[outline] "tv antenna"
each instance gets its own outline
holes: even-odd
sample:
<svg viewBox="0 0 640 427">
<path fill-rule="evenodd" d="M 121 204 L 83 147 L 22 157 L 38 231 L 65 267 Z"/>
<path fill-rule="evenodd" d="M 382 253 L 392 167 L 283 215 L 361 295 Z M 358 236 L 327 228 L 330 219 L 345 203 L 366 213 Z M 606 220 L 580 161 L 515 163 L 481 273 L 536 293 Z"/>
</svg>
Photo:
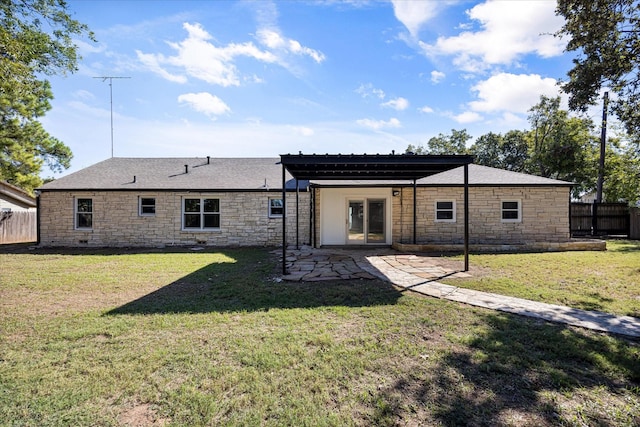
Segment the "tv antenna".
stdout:
<svg viewBox="0 0 640 427">
<path fill-rule="evenodd" d="M 114 158 L 114 150 L 113 127 L 113 89 L 112 91 L 113 83 L 113 79 L 129 79 L 132 77 L 112 76 L 101 76 L 97 77 L 92 78 L 100 79 L 104 82 L 109 80 L 110 96 L 110 114 L 111 136 L 111 157 Z"/>
</svg>

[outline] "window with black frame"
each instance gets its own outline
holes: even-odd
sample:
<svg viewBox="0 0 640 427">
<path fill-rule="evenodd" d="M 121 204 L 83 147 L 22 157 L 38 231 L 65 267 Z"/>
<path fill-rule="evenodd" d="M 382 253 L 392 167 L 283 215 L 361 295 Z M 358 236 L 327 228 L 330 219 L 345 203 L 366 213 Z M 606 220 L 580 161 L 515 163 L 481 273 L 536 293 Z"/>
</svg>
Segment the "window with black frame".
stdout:
<svg viewBox="0 0 640 427">
<path fill-rule="evenodd" d="M 220 227 L 220 201 L 216 198 L 183 198 L 183 229 L 188 230 L 218 230 Z"/>
</svg>

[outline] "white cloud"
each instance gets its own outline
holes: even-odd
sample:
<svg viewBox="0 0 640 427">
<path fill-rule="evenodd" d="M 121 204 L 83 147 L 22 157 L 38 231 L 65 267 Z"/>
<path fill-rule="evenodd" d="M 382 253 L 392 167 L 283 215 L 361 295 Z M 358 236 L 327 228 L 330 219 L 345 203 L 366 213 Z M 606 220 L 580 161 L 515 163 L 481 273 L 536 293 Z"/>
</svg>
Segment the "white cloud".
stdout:
<svg viewBox="0 0 640 427">
<path fill-rule="evenodd" d="M 81 89 L 79 90 L 78 90 L 73 93 L 73 97 L 77 99 L 87 100 L 91 100 L 95 99 L 95 96 L 90 92 L 86 90 Z"/>
<path fill-rule="evenodd" d="M 445 73 L 435 70 L 431 72 L 431 81 L 435 84 L 439 83 L 446 77 Z"/>
<path fill-rule="evenodd" d="M 376 97 L 380 99 L 384 99 L 386 95 L 384 91 L 380 89 L 374 88 L 372 83 L 362 84 L 354 91 L 359 94 L 364 98 L 367 98 L 371 96 Z"/>
<path fill-rule="evenodd" d="M 428 106 L 425 106 L 419 109 L 419 111 L 423 113 L 432 113 L 434 112 L 433 108 L 432 108 Z"/>
<path fill-rule="evenodd" d="M 504 112 L 500 118 L 499 123 L 503 126 L 511 129 L 515 129 L 525 127 L 528 121 L 520 115 L 515 114 L 510 112 Z"/>
<path fill-rule="evenodd" d="M 291 126 L 291 129 L 298 135 L 305 136 L 303 137 L 308 137 L 312 136 L 316 133 L 315 132 L 312 128 L 304 126 Z"/>
<path fill-rule="evenodd" d="M 272 50 L 279 51 L 281 55 L 285 55 L 289 53 L 311 57 L 316 63 L 322 63 L 325 59 L 325 55 L 321 52 L 301 45 L 301 43 L 295 40 L 283 37 L 279 32 L 272 29 L 262 29 L 257 32 L 257 37 L 259 42 Z"/>
<path fill-rule="evenodd" d="M 442 6 L 444 2 L 432 1 L 418 1 L 396 0 L 392 0 L 395 16 L 408 30 L 411 36 L 415 38 L 423 25 L 436 15 L 438 9 Z"/>
<path fill-rule="evenodd" d="M 470 19 L 479 23 L 482 29 L 478 31 L 464 31 L 453 37 L 439 37 L 435 44 L 419 43 L 427 55 L 454 55 L 454 63 L 464 71 L 476 72 L 488 69 L 493 64 L 512 64 L 522 55 L 533 53 L 545 58 L 563 54 L 564 42 L 550 34 L 559 30 L 563 23 L 563 19 L 555 15 L 556 2 L 547 1 L 499 1 L 490 0 L 475 6 L 467 12 Z"/>
<path fill-rule="evenodd" d="M 456 115 L 450 115 L 450 119 L 451 118 L 455 121 L 461 124 L 471 123 L 476 122 L 482 120 L 482 116 L 479 114 L 475 112 L 469 111 Z"/>
<path fill-rule="evenodd" d="M 189 76 L 206 82 L 223 86 L 238 86 L 240 82 L 237 69 L 234 62 L 237 57 L 248 57 L 262 62 L 271 63 L 277 62 L 277 58 L 273 53 L 261 50 L 252 43 L 232 43 L 221 47 L 217 46 L 211 41 L 212 37 L 200 24 L 183 23 L 183 27 L 188 33 L 187 38 L 179 42 L 168 42 L 168 45 L 176 51 L 175 56 L 165 56 L 161 54 L 146 54 L 138 51 L 137 55 L 141 62 L 150 70 L 171 81 L 182 83 L 186 81 L 186 77 L 182 75 L 177 75 L 166 70 L 163 66 L 172 66 L 183 71 Z"/>
<path fill-rule="evenodd" d="M 80 39 L 73 39 L 73 43 L 77 46 L 78 53 L 83 56 L 85 55 L 99 53 L 106 51 L 106 45 L 98 43 L 95 44 L 86 42 Z"/>
<path fill-rule="evenodd" d="M 409 106 L 409 101 L 406 99 L 402 97 L 398 97 L 398 98 L 390 100 L 387 102 L 381 104 L 382 107 L 385 107 L 394 109 L 398 111 L 402 111 L 407 109 Z"/>
<path fill-rule="evenodd" d="M 167 80 L 178 83 L 187 83 L 187 78 L 183 75 L 173 74 L 165 70 L 160 64 L 161 62 L 165 62 L 164 56 L 160 54 L 146 54 L 136 50 L 136 53 L 141 63 L 150 71 L 157 74 Z"/>
<path fill-rule="evenodd" d="M 229 107 L 218 97 L 206 92 L 201 92 L 199 93 L 191 93 L 183 94 L 178 97 L 178 102 L 187 104 L 194 110 L 205 114 L 209 116 L 215 116 L 224 114 L 231 111 Z"/>
<path fill-rule="evenodd" d="M 365 127 L 375 130 L 379 130 L 387 128 L 397 128 L 401 127 L 400 121 L 396 118 L 392 118 L 387 121 L 381 120 L 361 119 L 356 121 L 358 125 Z"/>
<path fill-rule="evenodd" d="M 478 100 L 468 103 L 471 110 L 479 112 L 493 112 L 506 111 L 516 113 L 525 113 L 539 101 L 540 94 L 552 97 L 558 96 L 559 92 L 556 80 L 549 78 L 543 78 L 538 74 L 520 75 L 505 73 L 500 73 L 473 86 L 472 91 L 477 92 Z"/>
</svg>

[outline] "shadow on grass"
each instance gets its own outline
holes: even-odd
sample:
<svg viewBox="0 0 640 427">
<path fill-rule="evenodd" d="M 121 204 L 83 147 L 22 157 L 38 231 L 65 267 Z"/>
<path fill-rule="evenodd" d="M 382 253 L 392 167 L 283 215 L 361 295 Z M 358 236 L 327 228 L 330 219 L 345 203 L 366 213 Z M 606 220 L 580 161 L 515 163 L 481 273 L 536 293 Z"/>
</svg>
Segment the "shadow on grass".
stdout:
<svg viewBox="0 0 640 427">
<path fill-rule="evenodd" d="M 609 245 L 607 249 L 608 251 L 617 252 L 635 252 L 640 251 L 640 240 L 613 240 L 618 244 L 614 245 Z"/>
<path fill-rule="evenodd" d="M 379 280 L 341 280 L 321 282 L 289 282 L 277 280 L 276 268 L 280 265 L 263 249 L 245 249 L 241 250 L 217 251 L 236 261 L 232 263 L 212 263 L 155 291 L 107 312 L 106 315 L 135 314 L 231 312 L 248 311 L 264 311 L 277 308 L 306 308 L 328 306 L 339 306 L 356 307 L 395 304 L 402 294 L 389 283 Z"/>
<path fill-rule="evenodd" d="M 576 412 L 569 414 L 556 398 L 545 398 L 545 392 L 557 392 L 571 401 L 586 425 L 638 425 L 640 414 L 636 401 L 640 396 L 640 350 L 636 342 L 594 333 L 583 333 L 560 325 L 548 324 L 504 314 L 479 314 L 479 322 L 485 324 L 484 332 L 469 338 L 438 361 L 435 370 L 429 372 L 426 377 L 407 375 L 380 392 L 374 425 L 387 425 L 403 417 L 403 411 L 408 407 L 424 407 L 434 419 L 445 425 L 466 425 L 483 426 L 506 425 L 574 425 Z M 586 393 L 586 397 L 570 397 L 571 392 Z M 598 403 L 583 405 L 590 401 Z"/>
</svg>

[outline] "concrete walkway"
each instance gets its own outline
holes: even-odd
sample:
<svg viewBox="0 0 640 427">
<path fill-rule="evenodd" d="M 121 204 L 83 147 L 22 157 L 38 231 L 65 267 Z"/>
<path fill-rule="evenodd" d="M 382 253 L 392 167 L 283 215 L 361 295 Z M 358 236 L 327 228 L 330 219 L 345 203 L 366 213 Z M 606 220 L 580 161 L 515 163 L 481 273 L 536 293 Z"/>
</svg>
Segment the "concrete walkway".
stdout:
<svg viewBox="0 0 640 427">
<path fill-rule="evenodd" d="M 388 281 L 401 288 L 425 295 L 495 310 L 616 334 L 640 338 L 640 319 L 628 316 L 616 316 L 602 312 L 581 310 L 563 306 L 538 302 L 490 293 L 466 289 L 439 283 L 438 280 L 447 277 L 471 277 L 468 273 L 462 272 L 460 267 L 450 260 L 442 258 L 400 253 L 391 249 L 367 250 L 317 249 L 304 248 L 287 252 L 287 267 L 290 274 L 283 276 L 283 280 L 306 281 L 364 279 L 378 278 Z"/>
</svg>

